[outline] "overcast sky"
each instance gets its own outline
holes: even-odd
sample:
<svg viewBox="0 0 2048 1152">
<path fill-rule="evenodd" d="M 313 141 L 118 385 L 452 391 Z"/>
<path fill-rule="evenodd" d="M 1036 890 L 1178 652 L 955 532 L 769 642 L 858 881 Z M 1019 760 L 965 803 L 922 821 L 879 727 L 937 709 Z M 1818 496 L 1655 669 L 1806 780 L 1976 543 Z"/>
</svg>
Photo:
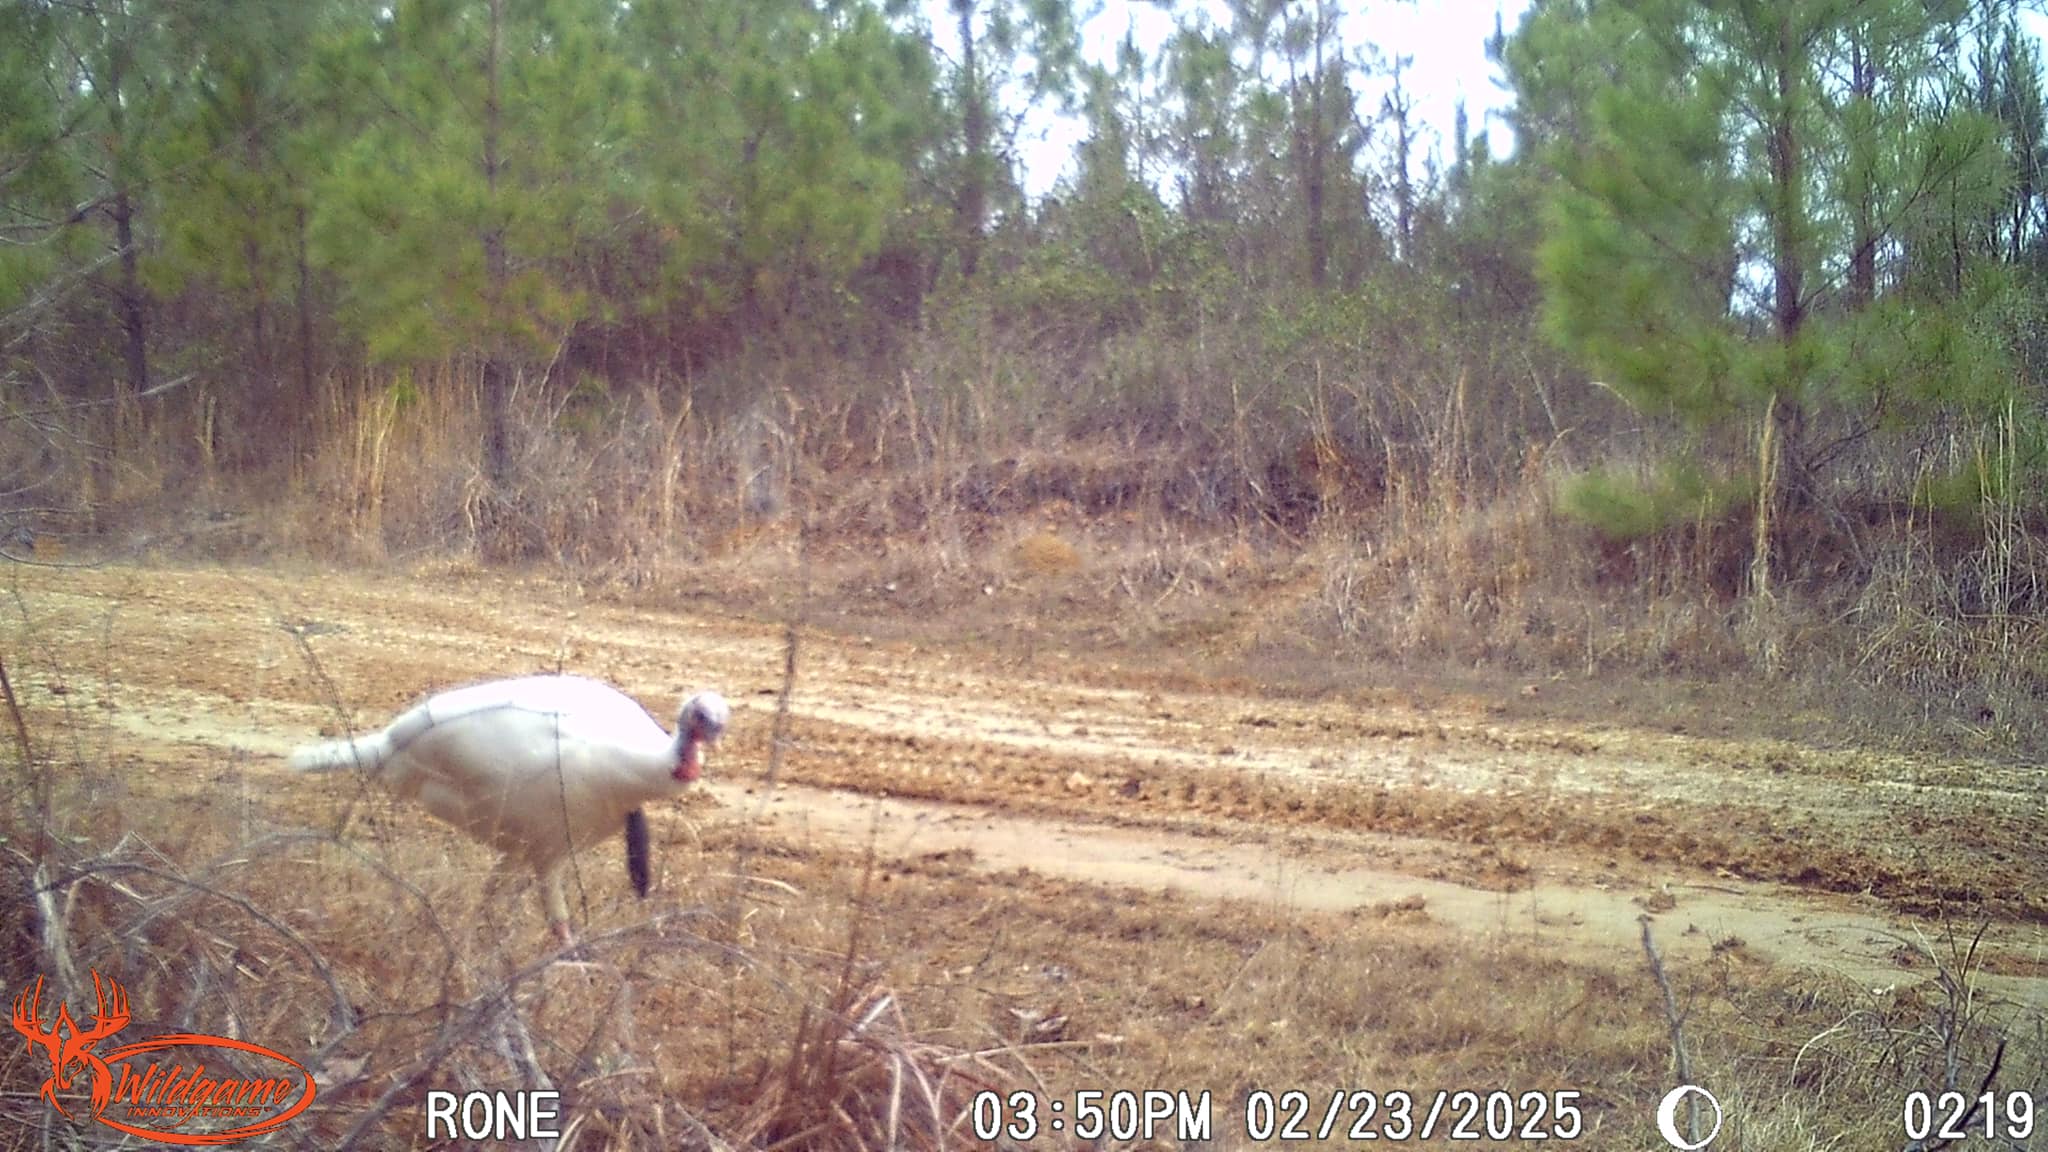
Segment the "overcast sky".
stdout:
<svg viewBox="0 0 2048 1152">
<path fill-rule="evenodd" d="M 1464 100 L 1472 133 L 1488 132 L 1494 156 L 1511 152 L 1511 133 L 1495 115 L 1512 104 L 1499 69 L 1486 58 L 1484 44 L 1494 30 L 1496 13 L 1512 36 L 1531 0 L 1340 0 L 1340 33 L 1347 52 L 1371 44 L 1386 61 L 1402 55 L 1413 57 L 1405 80 L 1423 129 L 1422 154 L 1447 162 L 1456 103 Z M 1049 191 L 1062 176 L 1071 175 L 1074 149 L 1086 131 L 1078 121 L 1040 109 L 1026 124 L 1019 141 L 1026 191 L 1035 198 Z M 1171 15 L 1146 0 L 1103 0 L 1100 11 L 1084 28 L 1084 49 L 1093 61 L 1109 64 L 1126 29 L 1133 29 L 1146 52 L 1156 52 L 1175 24 Z M 1362 114 L 1375 114 L 1388 85 L 1384 76 L 1355 82 Z M 951 49 L 947 0 L 926 0 L 941 44 Z M 2048 38 L 2048 15 L 2035 6 L 2022 13 L 2022 24 L 2039 44 Z"/>
<path fill-rule="evenodd" d="M 1506 29 L 1512 34 L 1529 0 L 1352 0 L 1341 5 L 1340 34 L 1347 52 L 1372 44 L 1388 60 L 1404 55 L 1414 58 L 1404 80 L 1426 133 L 1423 152 L 1439 151 L 1447 156 L 1456 102 L 1465 100 L 1473 134 L 1481 132 L 1486 112 L 1505 108 L 1511 102 L 1500 84 L 1500 72 L 1485 58 L 1484 43 L 1493 31 L 1496 11 L 1501 13 Z M 1073 150 L 1086 131 L 1080 123 L 1043 112 L 1027 121 L 1020 145 L 1028 194 L 1042 196 L 1064 174 L 1070 174 Z M 1126 30 L 1134 28 L 1139 44 L 1154 53 L 1170 33 L 1175 19 L 1154 4 L 1127 0 L 1106 0 L 1100 13 L 1084 27 L 1085 50 L 1092 60 L 1109 65 Z M 1377 78 L 1359 86 L 1361 112 L 1376 112 L 1387 82 Z M 1510 151 L 1510 137 L 1503 124 L 1491 125 L 1491 138 L 1496 156 Z M 935 26 L 944 40 L 943 0 L 935 0 Z"/>
</svg>

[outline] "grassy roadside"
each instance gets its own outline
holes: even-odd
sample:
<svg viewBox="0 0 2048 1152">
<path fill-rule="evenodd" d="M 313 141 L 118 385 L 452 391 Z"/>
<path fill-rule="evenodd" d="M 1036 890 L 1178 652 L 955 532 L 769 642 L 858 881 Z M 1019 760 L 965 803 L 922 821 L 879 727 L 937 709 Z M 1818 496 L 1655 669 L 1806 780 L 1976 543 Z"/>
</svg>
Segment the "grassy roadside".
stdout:
<svg viewBox="0 0 2048 1152">
<path fill-rule="evenodd" d="M 293 828 L 337 828 L 344 812 L 317 796 L 255 788 L 246 770 L 202 750 L 148 752 L 151 774 L 114 789 L 112 772 L 86 765 L 53 792 L 76 862 L 58 877 L 74 960 L 123 972 L 142 1017 L 159 1025 L 249 1035 L 302 1051 L 322 1081 L 319 1106 L 294 1132 L 326 1147 L 418 1147 L 424 1092 L 445 1085 L 555 1083 L 582 1149 L 703 1141 L 741 1148 L 884 1149 L 965 1147 L 973 1095 L 985 1090 L 1075 1101 L 1080 1091 L 1209 1093 L 1209 1140 L 1110 1139 L 1113 1148 L 1246 1147 L 1255 1093 L 1307 1092 L 1311 1131 L 1334 1092 L 1346 1097 L 1342 1126 L 1362 1119 L 1353 1091 L 1576 1093 L 1591 1147 L 1651 1147 L 1654 1106 L 1673 1077 L 1672 1019 L 1642 955 L 1615 954 L 1607 964 L 1564 961 L 1538 938 L 1449 932 L 1417 901 L 1326 917 L 1264 904 L 1114 890 L 1019 872 L 992 876 L 948 856 L 900 860 L 757 840 L 728 826 L 685 826 L 658 846 L 666 874 L 652 906 L 637 905 L 593 863 L 586 884 L 593 966 L 551 969 L 524 889 L 491 893 L 480 884 L 486 854 L 416 814 L 366 797 L 346 834 L 301 836 Z M 1899 1142 L 1898 1105 L 1906 1091 L 1943 1084 L 1948 1066 L 1982 1070 L 2009 1024 L 1992 1002 L 1971 999 L 1967 937 L 1910 943 L 1943 978 L 1882 989 L 1761 963 L 1730 939 L 1705 962 L 1670 969 L 1689 1078 L 1712 1086 L 1728 1111 L 1723 1144 L 1738 1148 L 1886 1147 Z M 0 1067 L 10 1127 L 29 1132 L 50 1122 L 34 1088 L 43 1071 L 17 1049 Z M 2003 1086 L 2037 1083 L 2040 1051 L 2017 1042 L 2003 1052 Z M 246 809 L 236 822 L 188 783 L 202 773 Z M 133 818 L 109 807 L 108 795 L 151 811 L 149 836 L 113 835 Z M 1047 1132 L 1002 1147 L 1071 1146 Z"/>
</svg>

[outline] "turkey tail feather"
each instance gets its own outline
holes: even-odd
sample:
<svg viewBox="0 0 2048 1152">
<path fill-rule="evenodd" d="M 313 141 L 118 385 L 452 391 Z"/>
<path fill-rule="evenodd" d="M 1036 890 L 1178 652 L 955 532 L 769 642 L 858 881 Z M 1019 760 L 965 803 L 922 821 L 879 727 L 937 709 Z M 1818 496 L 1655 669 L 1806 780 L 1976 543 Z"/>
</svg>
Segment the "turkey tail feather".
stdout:
<svg viewBox="0 0 2048 1152">
<path fill-rule="evenodd" d="M 650 881 L 649 841 L 647 820 L 643 809 L 635 809 L 627 813 L 625 820 L 625 851 L 627 870 L 636 893 L 643 898 L 647 895 Z"/>
<path fill-rule="evenodd" d="M 304 772 L 318 772 L 357 768 L 371 773 L 382 767 L 392 754 L 391 744 L 384 733 L 378 733 L 350 740 L 335 741 L 298 748 L 289 757 L 289 766 L 294 770 Z"/>
</svg>

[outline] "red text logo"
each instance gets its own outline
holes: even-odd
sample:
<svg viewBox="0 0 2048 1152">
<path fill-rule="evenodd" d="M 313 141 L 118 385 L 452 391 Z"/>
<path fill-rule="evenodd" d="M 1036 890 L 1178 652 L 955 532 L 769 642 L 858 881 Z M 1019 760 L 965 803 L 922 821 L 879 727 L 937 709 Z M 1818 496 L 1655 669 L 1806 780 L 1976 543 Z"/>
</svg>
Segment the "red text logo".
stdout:
<svg viewBox="0 0 2048 1152">
<path fill-rule="evenodd" d="M 48 1058 L 52 1071 L 41 1087 L 41 1096 L 63 1115 L 75 1119 L 58 1095 L 76 1089 L 79 1075 L 88 1076 L 92 1119 L 124 1132 L 169 1144 L 208 1146 L 227 1144 L 275 1130 L 295 1118 L 311 1104 L 316 1090 L 309 1071 L 296 1061 L 266 1047 L 227 1037 L 187 1033 L 165 1034 L 102 1052 L 97 1047 L 131 1021 L 127 994 L 117 981 L 92 973 L 98 1009 L 89 1028 L 78 1023 L 60 1001 L 53 1018 L 43 1014 L 41 977 L 14 1001 L 13 1027 Z M 229 1067 L 226 1071 L 209 1071 L 207 1051 Z M 139 1059 L 159 1053 L 177 1053 L 167 1069 L 165 1059 Z M 252 1076 L 246 1070 L 249 1064 L 273 1065 Z"/>
</svg>

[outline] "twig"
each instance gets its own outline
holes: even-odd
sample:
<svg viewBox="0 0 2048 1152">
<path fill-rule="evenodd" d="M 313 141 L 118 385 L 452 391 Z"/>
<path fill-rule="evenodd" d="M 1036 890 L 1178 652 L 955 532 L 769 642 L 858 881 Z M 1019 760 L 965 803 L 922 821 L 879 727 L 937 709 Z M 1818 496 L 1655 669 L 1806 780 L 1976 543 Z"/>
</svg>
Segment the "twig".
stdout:
<svg viewBox="0 0 2048 1152">
<path fill-rule="evenodd" d="M 409 1072 L 396 1078 L 335 1145 L 338 1152 L 358 1146 L 387 1113 L 465 1045 L 483 1039 L 493 1026 L 503 1028 L 505 1006 L 514 1003 L 518 989 L 564 958 L 572 949 L 564 949 L 540 956 L 521 968 L 513 969 L 497 983 L 464 1002 L 443 1005 L 451 1010 L 437 1039 Z M 660 934 L 668 920 L 687 918 L 688 914 L 653 916 L 646 924 L 616 929 L 587 939 L 578 947 L 594 955 L 607 945 L 651 933 Z M 716 950 L 725 947 L 717 942 L 692 935 L 692 941 Z"/>
<path fill-rule="evenodd" d="M 1652 938 L 1650 916 L 1640 916 L 1642 945 L 1647 956 L 1652 976 L 1662 993 L 1673 1053 L 1676 1079 L 1679 1084 L 1692 1084 L 1692 1076 L 1682 1031 L 1683 1018 Z M 1698 1093 L 1687 1092 L 1686 1097 L 1690 1143 L 1696 1146 L 1702 1142 Z"/>
<path fill-rule="evenodd" d="M 753 824 L 757 828 L 766 818 L 768 805 L 772 800 L 789 741 L 790 709 L 799 668 L 800 632 L 807 614 L 809 593 L 808 534 L 809 515 L 805 513 L 799 524 L 797 558 L 797 594 L 784 630 L 783 675 L 770 735 L 770 750 Z M 753 832 L 745 831 L 739 839 L 733 873 L 734 880 L 728 905 L 727 924 L 737 945 L 754 848 Z M 737 971 L 728 981 L 726 1033 L 728 1066 L 737 1065 L 738 1005 Z"/>
<path fill-rule="evenodd" d="M 5 668 L 4 658 L 0 658 L 0 698 L 3 698 L 13 727 L 24 773 L 31 777 L 37 797 L 38 826 L 34 859 L 39 868 L 47 858 L 52 817 L 51 781 L 48 773 L 38 773 L 34 766 L 30 741 L 24 718 Z"/>
<path fill-rule="evenodd" d="M 493 1033 L 494 1047 L 502 1059 L 519 1071 L 528 1089 L 553 1090 L 555 1085 L 538 1060 L 530 1034 L 509 992 L 499 1004 Z M 562 1139 L 557 1137 L 536 1137 L 536 1147 L 542 1152 L 555 1152 Z"/>
<path fill-rule="evenodd" d="M 67 918 L 57 909 L 54 886 L 48 883 L 48 862 L 37 861 L 32 875 L 33 897 L 37 913 L 39 944 L 46 967 L 55 971 L 59 984 L 67 993 L 80 987 L 75 960 L 71 951 Z"/>
<path fill-rule="evenodd" d="M 353 1027 L 353 1011 L 337 979 L 321 953 L 297 931 L 247 898 L 170 870 L 146 864 L 108 859 L 103 856 L 85 864 L 67 869 L 61 877 L 37 885 L 38 900 L 59 888 L 68 888 L 79 881 L 106 873 L 135 873 L 155 877 L 229 903 L 272 930 L 303 953 L 316 974 L 320 976 L 333 997 L 333 1017 L 337 1031 L 345 1033 Z M 161 915 L 161 908 L 142 923 Z M 140 928 L 132 924 L 127 930 L 132 934 Z"/>
<path fill-rule="evenodd" d="M 1953 1130 L 1965 1131 L 1983 1108 L 1985 1100 L 1989 1098 L 1992 1086 L 2001 1068 L 2007 1040 L 2001 1039 L 1995 1051 L 1989 1067 L 1982 1079 L 1968 1111 L 1953 1124 Z M 1953 1146 L 1959 1141 L 1954 1138 L 1937 1138 L 1931 1143 L 1916 1141 L 1906 1147 L 1905 1152 L 1933 1152 Z M 1950 1125 L 1944 1125 L 1944 1129 L 1949 1129 Z"/>
</svg>

